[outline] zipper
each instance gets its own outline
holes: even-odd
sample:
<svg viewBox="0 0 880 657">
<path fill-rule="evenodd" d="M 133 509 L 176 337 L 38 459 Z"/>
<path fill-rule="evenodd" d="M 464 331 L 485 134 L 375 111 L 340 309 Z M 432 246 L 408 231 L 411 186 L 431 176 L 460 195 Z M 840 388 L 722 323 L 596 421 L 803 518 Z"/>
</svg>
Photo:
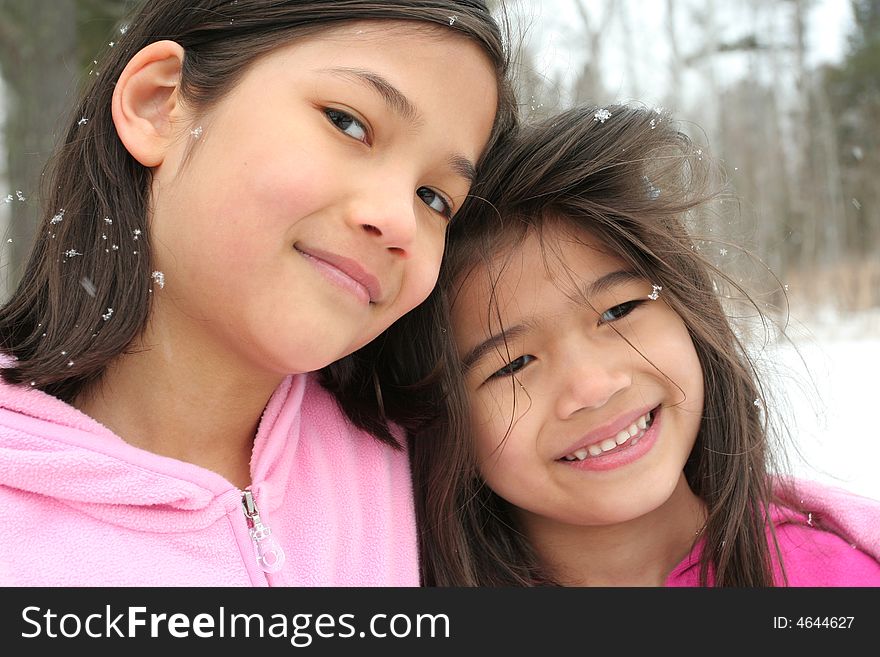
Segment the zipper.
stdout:
<svg viewBox="0 0 880 657">
<path fill-rule="evenodd" d="M 273 536 L 269 527 L 262 523 L 253 495 L 252 491 L 245 489 L 242 493 L 242 504 L 252 542 L 254 547 L 257 563 L 264 572 L 273 573 L 281 569 L 285 561 L 285 554 L 281 546 Z"/>
</svg>

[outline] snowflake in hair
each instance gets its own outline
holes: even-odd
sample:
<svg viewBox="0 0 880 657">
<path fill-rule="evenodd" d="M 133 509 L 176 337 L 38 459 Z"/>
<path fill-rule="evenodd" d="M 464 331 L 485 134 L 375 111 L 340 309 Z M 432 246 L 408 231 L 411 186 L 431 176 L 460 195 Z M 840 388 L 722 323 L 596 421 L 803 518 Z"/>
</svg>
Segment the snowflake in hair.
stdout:
<svg viewBox="0 0 880 657">
<path fill-rule="evenodd" d="M 594 115 L 594 120 L 603 123 L 612 116 L 609 110 L 603 108 L 596 111 Z"/>
</svg>

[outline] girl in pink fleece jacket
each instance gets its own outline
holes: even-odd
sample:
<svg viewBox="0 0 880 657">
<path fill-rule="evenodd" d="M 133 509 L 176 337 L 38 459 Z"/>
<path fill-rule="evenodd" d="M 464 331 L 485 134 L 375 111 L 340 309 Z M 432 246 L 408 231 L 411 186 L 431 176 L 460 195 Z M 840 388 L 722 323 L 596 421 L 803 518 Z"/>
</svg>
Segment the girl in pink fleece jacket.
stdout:
<svg viewBox="0 0 880 657">
<path fill-rule="evenodd" d="M 840 491 L 770 476 L 782 470 L 771 462 L 767 404 L 747 352 L 726 313 L 758 312 L 733 279 L 724 277 L 692 233 L 711 199 L 711 162 L 658 110 L 616 106 L 573 109 L 530 128 L 490 157 L 469 204 L 451 229 L 438 292 L 417 311 L 428 331 L 412 338 L 422 343 L 448 343 L 445 375 L 437 379 L 435 362 L 414 375 L 432 373 L 443 401 L 434 424 L 413 433 L 412 453 L 426 585 L 719 586 L 880 586 L 880 503 Z"/>
<path fill-rule="evenodd" d="M 417 585 L 417 550 L 408 459 L 394 428 L 420 410 L 395 391 L 372 386 L 376 368 L 393 373 L 396 365 L 364 346 L 428 296 L 437 278 L 447 224 L 469 191 L 476 162 L 513 119 L 501 32 L 480 2 L 264 2 L 256 0 L 148 0 L 113 40 L 74 111 L 46 184 L 45 217 L 19 287 L 0 312 L 0 350 L 4 355 L 0 393 L 0 523 L 0 585 Z"/>
</svg>

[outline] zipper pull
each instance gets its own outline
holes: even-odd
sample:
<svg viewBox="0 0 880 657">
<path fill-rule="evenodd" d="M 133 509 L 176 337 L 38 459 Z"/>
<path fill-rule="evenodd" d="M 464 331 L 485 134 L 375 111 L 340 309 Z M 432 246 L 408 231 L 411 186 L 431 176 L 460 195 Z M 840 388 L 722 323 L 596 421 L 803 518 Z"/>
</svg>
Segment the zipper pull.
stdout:
<svg viewBox="0 0 880 657">
<path fill-rule="evenodd" d="M 263 524 L 256 506 L 252 492 L 245 489 L 242 493 L 242 502 L 249 529 L 249 533 L 254 546 L 256 559 L 262 570 L 268 573 L 276 572 L 282 568 L 285 560 L 285 554 L 281 546 L 273 536 L 269 527 Z"/>
</svg>

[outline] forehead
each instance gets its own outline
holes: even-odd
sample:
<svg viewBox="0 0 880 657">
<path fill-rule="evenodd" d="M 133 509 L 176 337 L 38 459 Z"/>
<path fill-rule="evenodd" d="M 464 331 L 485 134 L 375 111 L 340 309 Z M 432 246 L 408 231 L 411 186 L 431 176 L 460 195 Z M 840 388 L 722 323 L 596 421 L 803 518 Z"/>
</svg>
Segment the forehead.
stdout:
<svg viewBox="0 0 880 657">
<path fill-rule="evenodd" d="M 409 58 L 418 58 L 421 54 L 419 49 L 414 50 L 410 49 L 413 45 L 421 44 L 427 46 L 434 44 L 442 44 L 453 45 L 459 48 L 465 44 L 471 46 L 473 53 L 481 57 L 487 64 L 491 64 L 491 59 L 488 53 L 477 40 L 463 33 L 421 20 L 354 20 L 323 26 L 319 26 L 300 34 L 269 53 L 286 50 L 291 53 L 304 46 L 326 46 L 334 50 L 341 56 L 353 50 L 379 57 L 387 55 L 394 61 L 400 61 L 396 56 L 400 48 L 404 48 Z"/>
<path fill-rule="evenodd" d="M 371 21 L 349 21 L 296 37 L 262 56 L 251 64 L 221 102 L 209 111 L 206 121 L 225 115 L 234 121 L 239 113 L 271 115 L 282 121 L 286 105 L 304 98 L 315 105 L 334 102 L 349 106 L 386 126 L 383 102 L 394 113 L 405 107 L 400 116 L 408 122 L 404 127 L 413 128 L 409 148 L 428 158 L 454 162 L 467 160 L 473 166 L 489 140 L 498 103 L 498 78 L 488 55 L 475 40 L 454 31 L 420 21 Z"/>
<path fill-rule="evenodd" d="M 496 326 L 495 320 L 489 321 L 492 317 L 503 319 L 508 317 L 538 314 L 577 296 L 584 287 L 609 272 L 625 268 L 623 260 L 613 254 L 594 236 L 584 231 L 576 232 L 553 227 L 540 232 L 530 231 L 523 240 L 501 247 L 488 258 L 482 259 L 463 276 L 453 295 L 452 318 L 456 334 L 485 332 L 490 324 Z"/>
<path fill-rule="evenodd" d="M 424 20 L 380 19 L 359 20 L 355 19 L 326 25 L 318 28 L 312 35 L 316 38 L 326 38 L 336 36 L 345 39 L 355 37 L 360 40 L 371 41 L 382 43 L 387 36 L 410 36 L 415 38 L 428 39 L 432 38 L 437 39 L 450 38 L 471 41 L 470 37 L 460 31 L 448 29 L 444 26 Z"/>
<path fill-rule="evenodd" d="M 235 96 L 242 92 L 243 82 L 249 79 L 260 78 L 259 84 L 266 87 L 263 77 L 269 75 L 277 78 L 267 91 L 284 87 L 284 83 L 305 73 L 331 69 L 335 66 L 374 70 L 393 82 L 412 87 L 416 75 L 433 82 L 434 88 L 443 88 L 447 96 L 464 92 L 480 93 L 481 104 L 494 111 L 501 82 L 493 60 L 477 39 L 424 21 L 410 20 L 361 20 L 314 27 L 291 35 L 288 39 L 277 42 L 246 66 L 237 84 L 230 89 L 228 95 Z"/>
</svg>

